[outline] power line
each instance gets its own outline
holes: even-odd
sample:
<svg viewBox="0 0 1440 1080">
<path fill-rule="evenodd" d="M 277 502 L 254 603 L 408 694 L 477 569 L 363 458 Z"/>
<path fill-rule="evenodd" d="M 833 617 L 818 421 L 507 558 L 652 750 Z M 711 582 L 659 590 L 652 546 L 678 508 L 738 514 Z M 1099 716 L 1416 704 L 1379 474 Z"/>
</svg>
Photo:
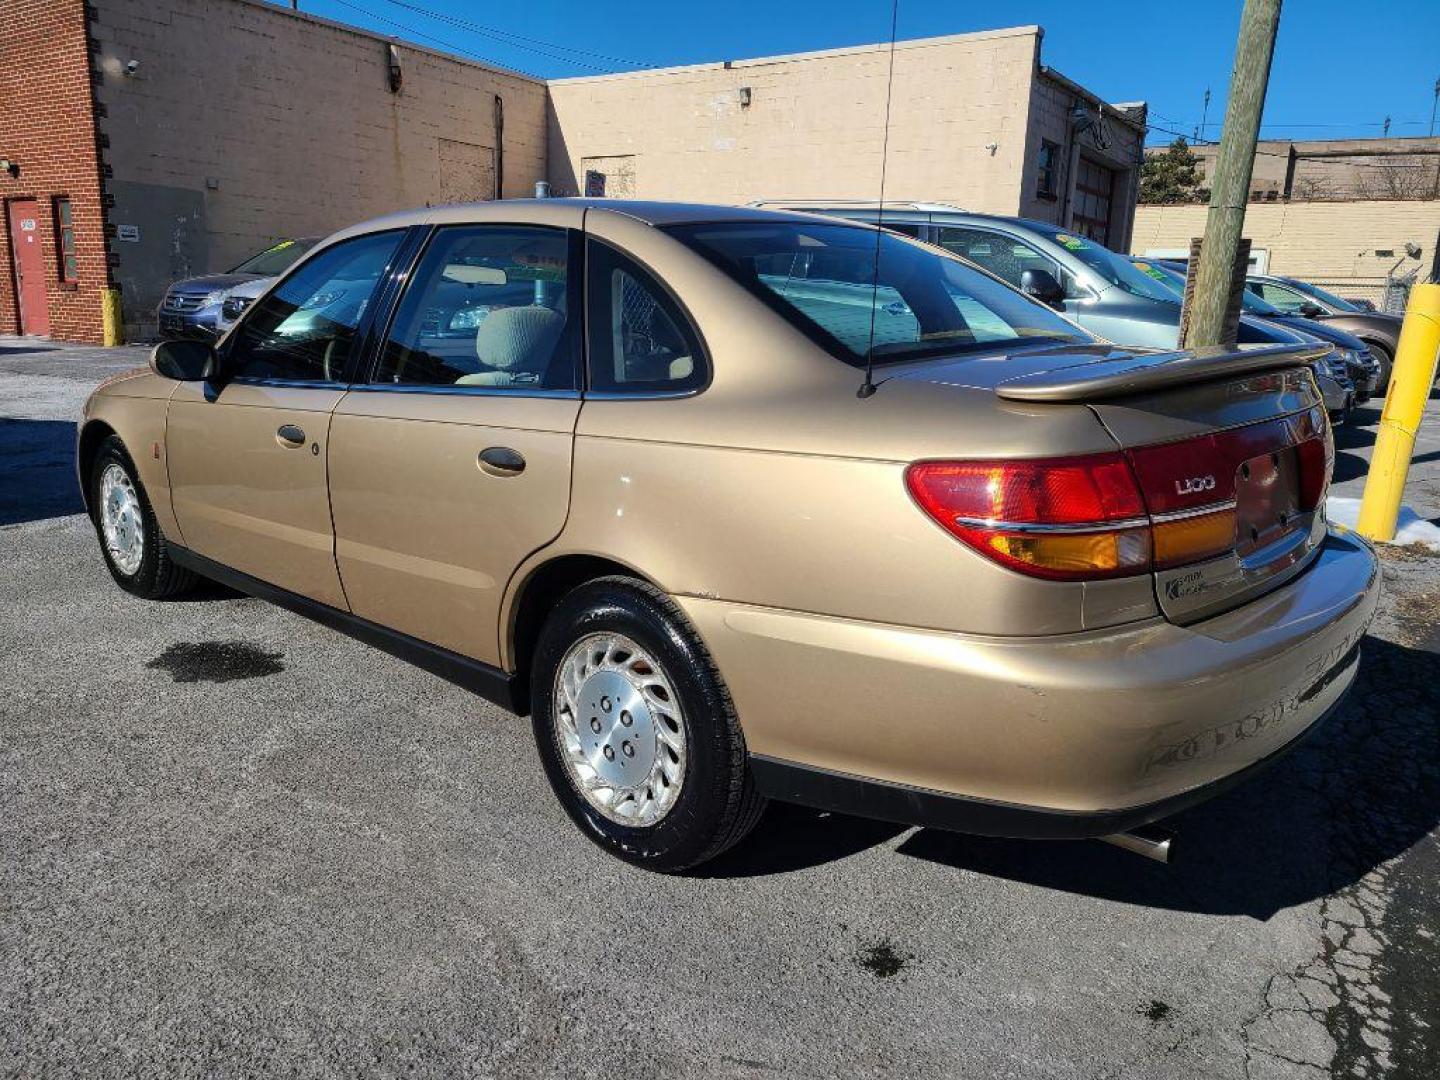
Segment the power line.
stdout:
<svg viewBox="0 0 1440 1080">
<path fill-rule="evenodd" d="M 367 17 L 405 32 L 413 38 L 423 39 L 444 49 L 493 66 L 511 67 L 492 57 L 484 55 L 414 29 L 407 25 L 385 17 L 347 0 L 331 0 L 333 2 Z M 534 74 L 528 72 L 522 74 Z"/>
<path fill-rule="evenodd" d="M 600 70 L 593 65 L 555 53 L 569 53 L 636 67 L 654 67 L 652 63 L 600 53 L 592 50 L 558 44 L 475 22 L 462 17 L 440 12 L 403 0 L 384 0 L 394 6 L 446 23 L 457 28 L 488 37 L 501 43 L 536 53 L 554 59 Z"/>
<path fill-rule="evenodd" d="M 506 67 L 532 75 L 515 65 L 505 63 L 491 56 L 483 54 L 417 29 L 407 24 L 387 17 L 347 0 L 331 0 L 333 2 L 383 24 L 394 28 L 413 39 L 420 39 L 444 49 L 490 65 Z M 495 39 L 497 43 L 510 45 L 543 55 L 550 59 L 602 73 L 609 73 L 611 69 L 566 56 L 545 52 L 538 48 Z"/>
</svg>

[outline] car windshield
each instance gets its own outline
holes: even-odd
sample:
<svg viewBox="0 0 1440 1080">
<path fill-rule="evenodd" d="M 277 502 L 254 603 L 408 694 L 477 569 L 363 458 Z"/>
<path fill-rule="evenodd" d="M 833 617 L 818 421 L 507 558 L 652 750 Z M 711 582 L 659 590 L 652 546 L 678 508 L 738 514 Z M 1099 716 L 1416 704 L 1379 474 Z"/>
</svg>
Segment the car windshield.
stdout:
<svg viewBox="0 0 1440 1080">
<path fill-rule="evenodd" d="M 839 224 L 749 222 L 671 226 L 666 231 L 704 256 L 844 362 L 862 366 L 869 352 L 876 363 L 900 362 L 933 356 L 1095 340 L 1045 307 L 943 251 L 869 228 Z"/>
<path fill-rule="evenodd" d="M 312 238 L 285 239 L 254 255 L 235 267 L 229 272 L 252 274 L 270 277 L 277 276 L 285 271 L 318 241 Z"/>
<path fill-rule="evenodd" d="M 1027 227 L 1064 249 L 1083 263 L 1104 281 L 1134 295 L 1146 298 L 1173 302 L 1176 298 L 1168 287 L 1135 268 L 1128 259 L 1100 245 L 1094 241 L 1074 234 L 1048 228 L 1038 224 L 1027 223 Z"/>
<path fill-rule="evenodd" d="M 1292 279 L 1282 279 L 1288 284 L 1304 293 L 1318 300 L 1323 304 L 1340 312 L 1353 313 L 1365 313 L 1363 309 L 1352 303 L 1309 283 Z"/>
<path fill-rule="evenodd" d="M 1141 259 L 1133 259 L 1132 263 L 1138 270 L 1170 287 L 1177 297 L 1183 298 L 1185 285 L 1185 272 L 1173 266 Z M 1259 296 L 1247 290 L 1242 290 L 1242 309 L 1245 313 L 1263 317 L 1281 316 L 1285 313 Z"/>
</svg>

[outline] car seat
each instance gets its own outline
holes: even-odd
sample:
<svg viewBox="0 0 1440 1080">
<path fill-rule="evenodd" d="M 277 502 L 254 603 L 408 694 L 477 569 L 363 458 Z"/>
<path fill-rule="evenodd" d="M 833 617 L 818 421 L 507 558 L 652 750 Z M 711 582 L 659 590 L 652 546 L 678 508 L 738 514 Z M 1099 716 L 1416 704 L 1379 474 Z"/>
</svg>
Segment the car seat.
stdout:
<svg viewBox="0 0 1440 1080">
<path fill-rule="evenodd" d="M 476 355 L 482 370 L 456 379 L 456 385 L 502 386 L 541 386 L 565 327 L 565 316 L 558 311 L 538 305 L 494 308 L 478 327 L 475 339 Z"/>
</svg>

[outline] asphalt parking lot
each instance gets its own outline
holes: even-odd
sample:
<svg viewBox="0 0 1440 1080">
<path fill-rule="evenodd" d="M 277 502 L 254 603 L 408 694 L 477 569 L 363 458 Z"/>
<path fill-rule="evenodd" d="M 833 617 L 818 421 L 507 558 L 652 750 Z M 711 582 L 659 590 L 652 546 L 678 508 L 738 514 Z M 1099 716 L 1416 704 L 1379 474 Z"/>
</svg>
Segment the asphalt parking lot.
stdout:
<svg viewBox="0 0 1440 1080">
<path fill-rule="evenodd" d="M 1386 597 L 1348 705 L 1321 733 L 1261 779 L 1178 817 L 1179 864 L 1166 868 L 1095 842 L 1031 843 L 973 839 L 773 806 L 747 844 L 692 878 L 649 876 L 609 858 L 576 834 L 547 789 L 525 724 L 435 678 L 286 612 L 214 587 L 182 602 L 144 603 L 115 589 L 104 569 L 72 478 L 74 422 L 87 391 L 107 374 L 145 361 L 144 350 L 64 349 L 0 338 L 0 1074 L 20 1076 L 326 1076 L 663 1077 L 1292 1078 L 1440 1076 L 1440 557 L 1402 548 L 1385 552 Z M 1440 516 L 1440 401 L 1434 402 L 1406 500 L 1426 517 Z M 1376 414 L 1339 436 L 1337 492 L 1357 494 Z"/>
</svg>

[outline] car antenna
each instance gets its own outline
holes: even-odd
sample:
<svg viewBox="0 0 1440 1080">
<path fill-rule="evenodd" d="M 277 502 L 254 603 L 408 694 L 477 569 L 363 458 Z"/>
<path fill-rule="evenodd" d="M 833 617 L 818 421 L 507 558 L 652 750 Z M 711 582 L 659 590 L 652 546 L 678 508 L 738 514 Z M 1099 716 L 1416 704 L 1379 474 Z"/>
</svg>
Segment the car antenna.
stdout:
<svg viewBox="0 0 1440 1080">
<path fill-rule="evenodd" d="M 876 227 L 875 244 L 872 268 L 872 300 L 870 316 L 869 338 L 865 358 L 865 376 L 862 385 L 856 393 L 861 400 L 872 396 L 877 389 L 873 381 L 873 353 L 875 337 L 876 307 L 878 300 L 878 273 L 883 227 L 884 202 L 894 62 L 898 13 L 898 0 L 892 0 L 892 19 L 887 78 L 885 117 L 883 132 L 879 200 L 879 222 Z"/>
</svg>

